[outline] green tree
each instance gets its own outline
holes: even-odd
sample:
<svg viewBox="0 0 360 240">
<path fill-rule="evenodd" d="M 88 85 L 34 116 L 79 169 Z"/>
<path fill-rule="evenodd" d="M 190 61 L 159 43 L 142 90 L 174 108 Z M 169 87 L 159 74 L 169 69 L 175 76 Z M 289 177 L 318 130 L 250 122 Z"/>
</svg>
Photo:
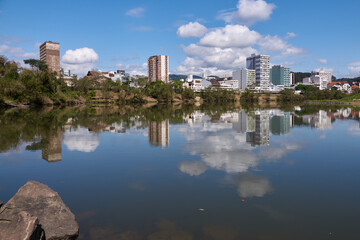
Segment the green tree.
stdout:
<svg viewBox="0 0 360 240">
<path fill-rule="evenodd" d="M 25 65 L 26 64 L 28 64 L 34 69 L 38 71 L 36 72 L 42 71 L 44 72 L 48 70 L 48 65 L 43 61 L 36 59 L 28 59 L 24 60 Z"/>
<path fill-rule="evenodd" d="M 181 94 L 183 99 L 186 100 L 194 100 L 196 96 L 195 92 L 191 89 L 189 88 L 185 88 L 183 89 Z"/>
<path fill-rule="evenodd" d="M 183 90 L 183 82 L 182 82 L 179 80 L 173 80 L 172 84 L 173 84 L 174 89 L 176 93 L 181 93 Z"/>
<path fill-rule="evenodd" d="M 145 89 L 145 91 L 147 95 L 157 99 L 159 101 L 171 101 L 173 98 L 174 94 L 174 90 L 173 85 L 164 83 L 165 82 L 159 81 L 154 82 L 148 83 Z"/>
</svg>

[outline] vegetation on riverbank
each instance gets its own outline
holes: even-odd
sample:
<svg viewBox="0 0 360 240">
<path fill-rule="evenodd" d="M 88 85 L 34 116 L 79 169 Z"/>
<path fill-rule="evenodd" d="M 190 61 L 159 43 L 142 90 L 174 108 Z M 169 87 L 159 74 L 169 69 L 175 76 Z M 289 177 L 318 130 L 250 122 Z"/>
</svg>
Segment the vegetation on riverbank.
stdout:
<svg viewBox="0 0 360 240">
<path fill-rule="evenodd" d="M 360 93 L 356 93 L 351 95 L 338 100 L 340 102 L 360 102 Z"/>
<path fill-rule="evenodd" d="M 32 69 L 21 68 L 15 61 L 9 61 L 4 57 L 0 57 L 0 102 L 3 104 L 35 104 L 35 105 L 51 103 L 59 104 L 64 103 L 75 103 L 83 101 L 81 92 L 69 89 L 61 77 L 57 78 L 56 73 L 51 73 L 47 71 L 47 66 L 42 61 L 36 60 L 25 60 L 24 62 L 30 65 Z"/>
<path fill-rule="evenodd" d="M 287 103 L 304 103 L 304 101 L 308 101 L 339 102 L 360 102 L 360 96 L 358 92 L 350 94 L 340 91 L 334 88 L 330 89 L 320 90 L 317 88 L 312 86 L 298 85 L 295 90 L 301 91 L 301 94 L 296 94 L 294 89 L 286 89 L 282 91 L 278 94 L 262 93 L 255 93 L 247 90 L 242 94 L 241 99 L 241 103 L 252 104 L 256 104 L 260 102 L 268 102 L 275 101 L 280 104 Z M 275 95 L 277 97 L 271 97 Z"/>
<path fill-rule="evenodd" d="M 175 102 L 192 103 L 197 102 L 212 103 L 225 103 L 234 102 L 241 100 L 241 104 L 251 104 L 275 102 L 282 103 L 300 103 L 304 101 L 330 101 L 349 102 L 360 101 L 360 97 L 355 93 L 351 95 L 342 92 L 335 89 L 330 89 L 320 90 L 316 87 L 300 85 L 296 87 L 296 90 L 301 90 L 302 94 L 295 94 L 295 91 L 291 89 L 284 90 L 278 94 L 264 93 L 255 93 L 248 90 L 242 93 L 241 98 L 238 92 L 217 88 L 208 88 L 198 94 L 188 88 L 183 88 L 181 81 L 176 80 L 169 84 L 164 83 L 160 81 L 149 83 L 146 78 L 136 80 L 137 87 L 132 87 L 130 81 L 124 82 L 107 79 L 101 82 L 99 81 L 98 77 L 85 77 L 78 79 L 76 76 L 71 79 L 71 87 L 66 84 L 62 75 L 58 76 L 55 72 L 49 72 L 45 63 L 41 61 L 33 59 L 23 61 L 30 65 L 31 69 L 22 68 L 15 62 L 0 56 L 0 107 L 11 105 L 69 105 L 89 103 L 108 103 L 121 105 L 130 104 L 143 104 L 149 102 Z"/>
<path fill-rule="evenodd" d="M 152 102 L 178 102 L 193 103 L 197 97 L 201 97 L 204 102 L 215 103 L 236 101 L 235 92 L 221 89 L 207 89 L 200 93 L 195 93 L 192 89 L 182 87 L 182 82 L 176 80 L 169 84 L 164 83 L 160 81 L 149 83 L 146 78 L 136 80 L 137 87 L 132 87 L 129 81 L 123 83 L 119 80 L 114 82 L 110 78 L 100 82 L 98 77 L 83 77 L 79 79 L 75 76 L 70 80 L 70 87 L 65 83 L 63 75 L 58 76 L 55 72 L 49 72 L 47 66 L 44 62 L 33 59 L 23 61 L 30 65 L 31 69 L 22 68 L 15 62 L 0 56 L 0 106 L 11 105 L 71 105 L 88 102 L 123 104 L 128 104 Z"/>
<path fill-rule="evenodd" d="M 328 100 L 341 99 L 347 96 L 348 96 L 348 94 L 338 90 L 334 88 L 322 90 L 320 90 L 316 87 L 311 86 L 299 85 L 296 88 L 296 90 L 300 90 L 305 100 Z"/>
</svg>

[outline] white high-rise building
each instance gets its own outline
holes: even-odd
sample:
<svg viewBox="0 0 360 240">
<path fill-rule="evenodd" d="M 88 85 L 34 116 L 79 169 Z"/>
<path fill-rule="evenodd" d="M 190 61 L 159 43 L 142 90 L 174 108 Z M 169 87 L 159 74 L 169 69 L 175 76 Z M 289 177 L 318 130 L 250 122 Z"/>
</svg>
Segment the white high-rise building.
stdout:
<svg viewBox="0 0 360 240">
<path fill-rule="evenodd" d="M 244 92 L 246 88 L 254 87 L 256 82 L 256 77 L 255 70 L 248 69 L 244 69 L 243 67 L 243 69 L 239 69 L 236 71 L 232 73 L 232 79 L 234 80 L 238 80 L 239 84 L 238 82 L 239 89 Z"/>
<path fill-rule="evenodd" d="M 166 83 L 170 82 L 169 81 L 169 57 L 164 55 L 160 55 L 156 56 L 153 56 L 148 59 L 148 78 L 150 82 L 158 81 L 162 81 Z"/>
<path fill-rule="evenodd" d="M 323 90 L 327 88 L 327 84 L 332 82 L 332 74 L 331 72 L 319 71 L 312 71 L 311 75 L 311 79 L 312 83 L 318 86 L 320 90 Z"/>
<path fill-rule="evenodd" d="M 252 54 L 251 57 L 247 57 L 246 68 L 248 69 L 255 70 L 256 76 L 256 83 L 262 90 L 266 90 L 269 88 L 270 82 L 270 56 L 264 55 L 260 55 Z"/>
</svg>

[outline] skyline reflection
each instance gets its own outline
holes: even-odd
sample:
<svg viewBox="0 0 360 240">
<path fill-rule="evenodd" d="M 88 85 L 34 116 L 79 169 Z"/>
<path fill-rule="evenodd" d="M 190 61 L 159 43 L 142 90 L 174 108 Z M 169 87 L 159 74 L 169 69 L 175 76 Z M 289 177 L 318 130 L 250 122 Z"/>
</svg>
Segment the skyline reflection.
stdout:
<svg viewBox="0 0 360 240">
<path fill-rule="evenodd" d="M 148 121 L 148 139 L 150 144 L 154 146 L 167 147 L 169 144 L 169 120 L 167 120 L 160 122 L 156 122 Z"/>
<path fill-rule="evenodd" d="M 269 226 L 281 233 L 287 220 L 297 232 L 303 232 L 304 227 L 311 229 L 314 222 L 325 223 L 314 227 L 319 233 L 314 240 L 337 223 L 338 216 L 348 216 L 347 225 L 354 224 L 349 231 L 356 232 L 358 194 L 357 189 L 359 162 L 356 157 L 359 151 L 356 147 L 342 150 L 360 138 L 359 113 L 356 109 L 312 106 L 277 109 L 263 109 L 193 108 L 160 106 L 153 108 L 122 111 L 104 108 L 97 112 L 90 108 L 82 110 L 63 108 L 47 111 L 17 110 L 0 115 L 0 120 L 4 127 L 0 129 L 0 170 L 2 201 L 6 202 L 26 179 L 43 182 L 57 191 L 73 211 L 79 223 L 83 239 L 98 238 L 152 237 L 157 238 L 184 235 L 181 230 L 192 235 L 197 239 L 209 239 L 216 235 L 220 239 L 230 239 L 226 233 L 236 229 L 232 239 L 248 238 L 252 233 L 244 233 L 244 229 L 254 229 L 264 236 L 268 233 Z M 174 222 L 158 229 L 155 223 L 163 218 Z M 103 205 L 93 195 L 102 196 Z M 55 164 L 47 164 L 42 158 L 50 162 L 61 160 Z M 342 233 L 348 232 L 349 228 L 343 227 Z M 342 197 L 334 199 L 334 195 Z M 307 236 L 302 239 L 312 239 Z"/>
<path fill-rule="evenodd" d="M 195 139 L 201 143 L 207 143 L 210 148 L 207 153 L 225 152 L 224 156 L 229 155 L 232 149 L 238 148 L 244 150 L 251 150 L 261 146 L 265 147 L 271 145 L 271 136 L 282 135 L 288 135 L 295 126 L 308 126 L 322 131 L 332 128 L 332 124 L 337 120 L 352 119 L 359 122 L 358 126 L 360 129 L 359 111 L 351 108 L 344 108 L 332 110 L 328 110 L 318 109 L 309 111 L 308 107 L 295 107 L 293 111 L 283 111 L 279 109 L 256 109 L 249 111 L 244 110 L 224 112 L 220 114 L 211 115 L 199 110 L 195 110 L 188 114 L 183 114 L 182 119 L 182 124 L 173 124 L 170 119 L 164 118 L 160 121 L 147 120 L 146 117 L 134 115 L 128 119 L 123 119 L 119 121 L 115 119 L 111 123 L 102 120 L 96 121 L 97 116 L 87 124 L 83 125 L 79 125 L 79 120 L 75 117 L 69 117 L 60 128 L 39 130 L 45 132 L 38 135 L 34 135 L 32 143 L 27 146 L 27 150 L 42 150 L 42 158 L 47 161 L 54 162 L 62 160 L 62 144 L 63 142 L 69 151 L 92 152 L 96 150 L 100 143 L 99 136 L 102 132 L 114 133 L 120 136 L 124 134 L 140 134 L 148 138 L 148 142 L 151 146 L 168 147 L 170 144 L 170 128 L 178 129 L 186 135 L 187 141 L 194 141 Z M 191 152 L 203 154 L 205 158 L 212 162 L 212 156 L 208 156 L 199 149 L 194 148 L 206 148 L 200 144 L 195 143 L 192 148 Z M 20 138 L 18 142 L 9 142 L 9 148 L 15 147 L 21 143 Z M 234 147 L 234 143 L 238 143 L 242 146 Z M 52 112 L 44 111 L 45 115 Z M 188 129 L 197 129 L 193 132 Z M 221 135 L 213 136 L 216 133 Z M 353 131 L 355 135 L 358 131 Z M 2 147 L 6 150 L 6 145 Z M 6 119 L 2 122 L 6 123 Z M 248 143 L 248 147 L 244 146 Z M 228 132 L 227 137 L 225 132 Z"/>
</svg>

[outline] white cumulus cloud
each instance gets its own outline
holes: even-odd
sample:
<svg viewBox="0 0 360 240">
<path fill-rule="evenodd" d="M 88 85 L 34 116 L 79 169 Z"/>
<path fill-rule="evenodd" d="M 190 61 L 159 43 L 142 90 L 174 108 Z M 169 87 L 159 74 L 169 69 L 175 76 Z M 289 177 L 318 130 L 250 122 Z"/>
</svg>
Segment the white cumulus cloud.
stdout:
<svg viewBox="0 0 360 240">
<path fill-rule="evenodd" d="M 223 28 L 218 28 L 211 31 L 206 34 L 199 42 L 199 44 L 204 46 L 213 47 L 227 48 L 232 47 L 243 48 L 248 47 L 256 43 L 257 40 L 262 36 L 258 33 L 249 29 L 248 27 L 241 25 L 228 25 Z"/>
<path fill-rule="evenodd" d="M 258 42 L 258 44 L 262 53 L 280 53 L 281 58 L 282 57 L 290 57 L 295 56 L 304 52 L 305 51 L 304 49 L 295 47 L 287 42 L 286 37 L 282 38 L 276 35 L 274 36 L 269 35 L 262 37 Z"/>
<path fill-rule="evenodd" d="M 183 25 L 178 28 L 177 35 L 182 38 L 195 37 L 200 37 L 204 35 L 207 31 L 207 28 L 203 25 L 197 22 L 190 22 L 190 23 Z"/>
<path fill-rule="evenodd" d="M 124 70 L 128 73 L 132 75 L 147 75 L 147 63 L 142 63 L 144 64 L 127 64 L 129 65 L 122 64 L 118 64 L 114 66 L 119 69 Z"/>
<path fill-rule="evenodd" d="M 64 63 L 73 64 L 80 64 L 92 62 L 97 62 L 98 60 L 98 55 L 94 50 L 90 48 L 84 47 L 85 48 L 81 48 L 74 50 L 67 50 L 65 54 L 62 58 L 62 60 Z"/>
<path fill-rule="evenodd" d="M 263 0 L 240 0 L 237 6 L 238 8 L 238 17 L 240 22 L 247 23 L 254 23 L 258 21 L 264 21 L 270 18 L 270 16 L 275 8 L 276 7 L 274 4 L 270 4 Z"/>
<path fill-rule="evenodd" d="M 3 44 L 5 45 L 0 45 L 0 55 L 4 55 L 7 56 L 12 59 L 19 59 L 34 58 L 38 57 L 38 53 L 31 53 L 27 52 L 22 48 L 17 47 L 13 47 Z"/>
<path fill-rule="evenodd" d="M 62 55 L 61 64 L 63 69 L 64 67 L 64 70 L 70 70 L 74 73 L 77 74 L 82 75 L 86 74 L 86 72 L 92 69 L 96 66 L 99 59 L 98 55 L 94 50 L 90 48 L 84 47 L 85 48 L 81 48 L 73 50 L 67 50 L 63 56 Z"/>
<path fill-rule="evenodd" d="M 354 63 L 350 63 L 348 66 L 348 69 L 351 75 L 356 77 L 359 76 L 360 76 L 360 62 L 352 62 Z"/>
<path fill-rule="evenodd" d="M 234 69 L 240 67 L 245 67 L 246 57 L 250 56 L 251 54 L 256 52 L 256 50 L 250 47 L 244 48 L 227 48 L 209 47 L 203 46 L 196 44 L 191 44 L 188 46 L 182 46 L 183 50 L 187 57 L 180 65 L 175 71 L 179 73 L 183 73 L 186 74 L 190 72 L 194 74 L 200 74 L 204 73 L 217 75 L 222 76 L 226 75 Z"/>
<path fill-rule="evenodd" d="M 237 7 L 237 11 L 224 11 L 217 17 L 224 20 L 229 23 L 233 23 L 235 22 L 248 25 L 251 25 L 259 21 L 263 21 L 268 20 L 276 7 L 273 3 L 268 3 L 263 0 L 239 0 Z"/>
<path fill-rule="evenodd" d="M 288 42 L 292 38 L 298 35 L 292 32 L 288 32 L 286 36 L 282 37 L 275 35 L 268 35 L 264 36 L 248 27 L 249 22 L 253 23 L 256 21 L 265 20 L 269 18 L 275 6 L 262 0 L 239 0 L 237 7 L 237 11 L 232 10 L 221 13 L 221 17 L 224 17 L 229 24 L 222 27 L 207 29 L 198 42 L 192 43 L 186 46 L 181 46 L 187 58 L 175 69 L 175 72 L 181 74 L 204 74 L 202 73 L 221 76 L 231 76 L 231 72 L 237 68 L 245 67 L 247 57 L 254 53 L 271 54 L 271 58 L 289 62 L 289 58 L 300 57 L 304 55 L 305 49 L 294 46 Z M 190 36 L 193 31 L 184 31 L 190 29 L 190 24 L 179 27 L 178 36 Z M 180 27 L 182 31 L 180 34 Z"/>
</svg>

